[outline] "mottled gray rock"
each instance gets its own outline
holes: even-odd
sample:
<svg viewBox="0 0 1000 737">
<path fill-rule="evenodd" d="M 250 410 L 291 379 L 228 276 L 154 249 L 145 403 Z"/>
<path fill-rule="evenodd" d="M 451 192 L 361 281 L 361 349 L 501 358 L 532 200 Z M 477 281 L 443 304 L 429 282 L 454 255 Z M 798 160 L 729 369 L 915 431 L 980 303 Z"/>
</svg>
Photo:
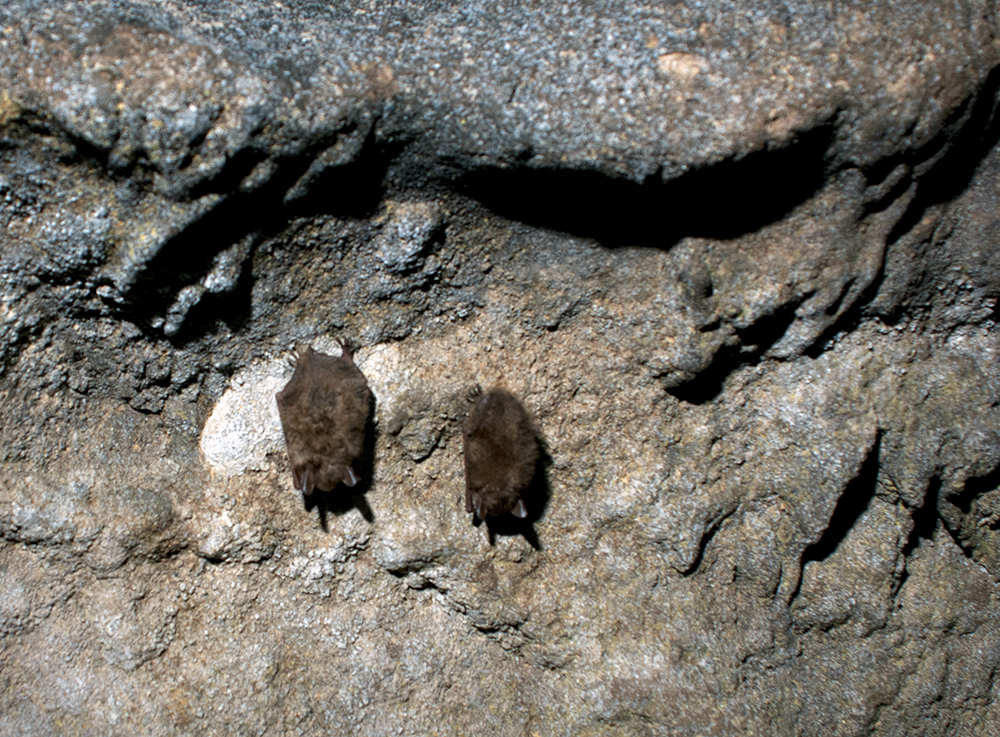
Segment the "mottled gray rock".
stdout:
<svg viewBox="0 0 1000 737">
<path fill-rule="evenodd" d="M 606 2 L 529 7 L 519 3 L 285 3 L 8 0 L 0 11 L 0 733 L 153 734 L 994 735 L 1000 728 L 1000 443 L 998 22 L 996 3 Z M 376 401 L 362 487 L 323 495 L 307 509 L 292 488 L 273 394 L 289 379 L 288 350 L 302 340 L 325 352 L 350 339 Z M 465 512 L 461 426 L 474 384 L 514 391 L 541 429 L 548 453 L 524 523 L 501 519 L 477 527 Z"/>
</svg>

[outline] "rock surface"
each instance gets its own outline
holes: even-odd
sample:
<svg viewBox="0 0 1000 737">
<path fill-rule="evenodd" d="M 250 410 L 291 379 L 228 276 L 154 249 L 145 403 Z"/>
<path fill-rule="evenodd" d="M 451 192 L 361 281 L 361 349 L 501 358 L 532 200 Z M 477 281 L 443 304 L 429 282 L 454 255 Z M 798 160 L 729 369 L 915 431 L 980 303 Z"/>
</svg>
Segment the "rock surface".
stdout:
<svg viewBox="0 0 1000 737">
<path fill-rule="evenodd" d="M 1000 367 L 999 11 L 996 2 L 601 2 L 537 6 L 520 3 L 302 3 L 7 0 L 0 8 L 0 726 L 4 734 L 153 734 L 994 735 L 1000 728 Z M 339 337 L 352 339 L 376 400 L 367 486 L 306 509 L 292 489 L 272 395 L 291 373 L 284 360 L 296 341 L 330 352 Z M 503 383 L 520 397 L 544 434 L 549 457 L 528 523 L 474 527 L 464 511 L 461 436 L 469 388 Z"/>
</svg>

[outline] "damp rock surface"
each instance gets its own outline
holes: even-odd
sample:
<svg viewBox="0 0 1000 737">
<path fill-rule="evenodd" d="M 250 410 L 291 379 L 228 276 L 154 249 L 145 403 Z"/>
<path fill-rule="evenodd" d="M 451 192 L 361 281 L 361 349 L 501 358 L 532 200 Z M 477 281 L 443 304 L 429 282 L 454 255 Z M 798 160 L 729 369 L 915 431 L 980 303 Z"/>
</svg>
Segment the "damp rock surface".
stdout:
<svg viewBox="0 0 1000 737">
<path fill-rule="evenodd" d="M 297 3 L 8 0 L 0 8 L 0 666 L 2 734 L 172 734 L 993 735 L 1000 729 L 1000 386 L 999 19 L 995 3 L 603 2 L 535 7 L 519 3 Z M 333 355 L 348 340 L 374 397 L 360 486 L 303 499 L 293 490 L 274 395 L 289 379 L 288 353 L 299 342 Z M 527 518 L 497 517 L 477 526 L 465 511 L 462 430 L 473 387 L 504 387 L 520 399 L 544 440 Z"/>
</svg>

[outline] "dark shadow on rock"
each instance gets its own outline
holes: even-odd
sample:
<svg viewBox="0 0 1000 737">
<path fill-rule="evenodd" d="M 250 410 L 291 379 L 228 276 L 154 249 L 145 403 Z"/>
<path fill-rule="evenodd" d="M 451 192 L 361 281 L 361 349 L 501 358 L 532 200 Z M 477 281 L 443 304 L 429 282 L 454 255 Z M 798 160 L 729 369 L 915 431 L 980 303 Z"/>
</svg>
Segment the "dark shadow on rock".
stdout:
<svg viewBox="0 0 1000 737">
<path fill-rule="evenodd" d="M 820 189 L 826 174 L 826 153 L 832 140 L 833 126 L 823 125 L 801 135 L 795 142 L 781 149 L 760 151 L 690 171 L 676 179 L 663 183 L 659 171 L 641 183 L 612 177 L 596 171 L 561 169 L 539 169 L 520 164 L 509 168 L 481 168 L 459 177 L 455 189 L 477 200 L 501 216 L 524 223 L 595 240 L 608 247 L 634 245 L 667 249 L 686 236 L 732 239 L 780 220 Z"/>
<path fill-rule="evenodd" d="M 819 540 L 805 548 L 801 557 L 801 569 L 798 585 L 792 596 L 792 601 L 798 596 L 802 583 L 805 566 L 810 562 L 821 562 L 829 558 L 852 530 L 861 516 L 869 507 L 877 489 L 880 463 L 881 435 L 880 431 L 856 475 L 847 485 L 841 495 L 826 527 Z"/>
<path fill-rule="evenodd" d="M 969 514 L 974 500 L 981 495 L 1000 487 L 1000 465 L 984 476 L 969 478 L 965 483 L 961 491 L 947 497 L 948 502 L 955 506 L 965 515 Z"/>
<path fill-rule="evenodd" d="M 486 521 L 487 532 L 490 546 L 494 544 L 496 536 L 512 536 L 521 535 L 536 550 L 543 549 L 533 525 L 543 517 L 551 496 L 550 485 L 548 479 L 548 468 L 553 464 L 546 443 L 540 442 L 540 455 L 532 481 L 522 494 L 527 510 L 527 516 L 522 519 L 509 513 L 495 517 L 489 517 Z M 474 517 L 474 525 L 478 526 L 482 522 Z"/>
<path fill-rule="evenodd" d="M 980 163 L 1000 140 L 1000 115 L 997 110 L 1000 105 L 1000 66 L 990 72 L 978 93 L 953 112 L 936 136 L 926 145 L 909 153 L 899 161 L 893 160 L 892 164 L 905 163 L 915 165 L 930 160 L 944 147 L 949 147 L 933 168 L 922 176 L 915 197 L 887 237 L 887 243 L 892 244 L 918 224 L 929 207 L 952 200 L 967 189 Z"/>
<path fill-rule="evenodd" d="M 938 510 L 938 504 L 941 486 L 941 478 L 935 477 L 930 480 L 922 505 L 911 512 L 913 526 L 899 554 L 907 561 L 924 540 L 932 541 L 935 531 L 939 525 L 943 526 Z M 908 568 L 904 568 L 896 588 L 896 592 L 901 591 L 908 578 L 909 574 Z"/>
<path fill-rule="evenodd" d="M 860 324 L 865 315 L 865 308 L 876 296 L 885 278 L 886 261 L 884 256 L 876 274 L 872 280 L 857 297 L 852 305 L 842 315 L 823 330 L 803 352 L 803 355 L 813 359 L 819 358 L 828 348 L 838 335 L 855 330 Z M 835 312 L 841 303 L 847 290 L 843 293 L 827 312 Z M 894 324 L 899 317 L 891 318 L 887 315 L 882 315 L 883 321 L 887 324 Z"/>
<path fill-rule="evenodd" d="M 309 497 L 303 497 L 304 505 L 307 512 L 318 509 L 320 524 L 324 532 L 329 532 L 328 515 L 341 516 L 356 508 L 368 523 L 374 523 L 375 517 L 366 497 L 372 486 L 376 463 L 375 449 L 378 432 L 375 422 L 376 398 L 372 392 L 365 434 L 365 440 L 362 453 L 352 466 L 360 479 L 354 488 L 339 485 L 329 493 L 317 490 Z"/>
<path fill-rule="evenodd" d="M 1000 140 L 1000 115 L 998 111 L 998 96 L 1000 92 L 1000 67 L 996 67 L 988 76 L 978 93 L 953 112 L 934 138 L 922 147 L 882 160 L 864 172 L 870 183 L 886 178 L 895 167 L 904 164 L 913 169 L 939 158 L 920 178 L 914 197 L 886 237 L 887 250 L 919 224 L 929 208 L 953 200 L 967 189 L 979 165 Z M 835 335 L 854 330 L 865 318 L 875 315 L 888 325 L 896 325 L 906 312 L 904 304 L 892 303 L 890 307 L 870 307 L 886 277 L 886 261 L 884 257 L 878 274 L 850 308 L 822 333 L 805 353 L 811 357 L 818 357 Z M 903 177 L 878 200 L 865 206 L 866 214 L 886 209 L 913 184 L 912 174 Z"/>
<path fill-rule="evenodd" d="M 666 389 L 668 393 L 689 404 L 703 404 L 716 398 L 721 393 L 724 380 L 741 365 L 755 365 L 772 345 L 782 338 L 795 319 L 797 308 L 812 295 L 808 293 L 793 302 L 787 303 L 770 315 L 759 318 L 754 324 L 736 333 L 739 340 L 732 345 L 725 345 L 716 352 L 709 366 L 701 371 L 690 380 Z"/>
<path fill-rule="evenodd" d="M 329 532 L 328 515 L 341 516 L 354 509 L 358 510 L 367 522 L 374 523 L 374 515 L 364 493 L 340 486 L 330 492 L 315 491 L 312 496 L 303 498 L 305 510 L 310 513 L 313 509 L 318 509 L 320 524 L 324 532 Z"/>
<path fill-rule="evenodd" d="M 126 296 L 124 309 L 138 318 L 139 324 L 148 324 L 155 316 L 165 314 L 180 290 L 189 285 L 196 284 L 212 269 L 214 260 L 219 253 L 251 234 L 257 234 L 255 240 L 259 242 L 264 234 L 276 231 L 285 220 L 281 205 L 284 194 L 307 170 L 312 156 L 290 157 L 276 164 L 276 170 L 267 182 L 251 192 L 237 192 L 240 177 L 248 173 L 259 159 L 245 154 L 234 157 L 213 181 L 232 188 L 223 192 L 224 200 L 172 237 L 144 267 Z M 194 338 L 213 327 L 214 321 L 204 314 L 195 319 L 196 313 L 208 310 L 193 308 L 179 336 L 181 340 Z M 249 303 L 236 312 L 249 315 Z M 203 187 L 217 188 L 207 183 Z"/>
<path fill-rule="evenodd" d="M 400 140 L 382 144 L 375 140 L 374 126 L 368 133 L 357 156 L 347 163 L 327 167 L 313 176 L 305 193 L 287 204 L 283 219 L 282 226 L 293 218 L 320 215 L 331 215 L 342 218 L 366 219 L 374 216 L 382 203 L 385 193 L 385 176 L 392 160 L 398 156 L 404 145 Z"/>
<path fill-rule="evenodd" d="M 401 144 L 382 145 L 370 130 L 357 155 L 349 163 L 330 167 L 313 175 L 304 194 L 286 204 L 285 195 L 307 174 L 317 157 L 357 126 L 348 126 L 315 142 L 306 152 L 274 161 L 275 171 L 265 183 L 250 192 L 239 192 L 238 183 L 263 161 L 261 153 L 247 150 L 234 156 L 220 174 L 191 194 L 223 193 L 226 199 L 172 237 L 145 266 L 126 295 L 123 310 L 139 324 L 149 325 L 157 316 L 164 316 L 183 288 L 198 284 L 212 269 L 217 255 L 248 237 L 250 241 L 235 289 L 219 295 L 208 294 L 189 310 L 174 340 L 185 344 L 214 331 L 220 319 L 238 331 L 250 320 L 252 283 L 250 264 L 257 244 L 282 231 L 295 216 L 330 215 L 346 218 L 369 218 L 376 212 L 384 196 L 384 174 Z"/>
<path fill-rule="evenodd" d="M 938 501 L 938 513 L 944 525 L 968 558 L 974 559 L 982 535 L 986 532 L 997 530 L 998 524 L 995 519 L 991 522 L 985 517 L 981 509 L 972 510 L 976 498 L 1000 487 L 1000 466 L 985 475 L 968 479 L 960 490 L 942 495 Z"/>
<path fill-rule="evenodd" d="M 214 175 L 194 185 L 189 192 L 189 199 L 194 200 L 210 194 L 229 195 L 237 191 L 240 185 L 254 170 L 257 166 L 263 164 L 268 158 L 266 151 L 249 146 L 231 154 L 221 169 Z M 336 133 L 335 135 L 342 135 L 350 133 L 349 128 Z"/>
<path fill-rule="evenodd" d="M 919 545 L 921 540 L 931 540 L 940 518 L 938 510 L 938 504 L 941 486 L 941 480 L 935 476 L 930 482 L 922 505 L 912 512 L 913 527 L 901 552 L 904 557 L 908 557 Z"/>
<path fill-rule="evenodd" d="M 708 523 L 699 541 L 699 547 L 698 552 L 691 564 L 682 570 L 676 566 L 675 569 L 684 576 L 690 576 L 697 572 L 700 568 L 710 544 L 725 522 L 735 511 L 737 507 L 733 507 L 727 510 L 722 510 L 719 515 Z"/>
</svg>

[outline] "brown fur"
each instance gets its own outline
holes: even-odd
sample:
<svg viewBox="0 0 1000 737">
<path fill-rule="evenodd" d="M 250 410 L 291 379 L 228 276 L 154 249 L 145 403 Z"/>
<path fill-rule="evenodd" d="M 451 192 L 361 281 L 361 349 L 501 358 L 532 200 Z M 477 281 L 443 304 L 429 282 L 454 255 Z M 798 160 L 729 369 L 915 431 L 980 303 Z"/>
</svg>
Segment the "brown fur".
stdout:
<svg viewBox="0 0 1000 737">
<path fill-rule="evenodd" d="M 540 455 L 539 432 L 518 399 L 506 390 L 495 388 L 485 395 L 478 386 L 470 396 L 473 406 L 463 428 L 466 481 L 466 512 L 473 512 L 480 519 L 510 512 L 520 518 L 527 517 L 527 509 L 522 495 L 535 476 Z"/>
<path fill-rule="evenodd" d="M 331 491 L 340 483 L 353 487 L 359 480 L 353 464 L 363 452 L 371 397 L 366 378 L 354 363 L 351 349 L 341 342 L 342 356 L 334 357 L 314 351 L 310 346 L 302 344 L 296 347 L 295 371 L 289 382 L 276 396 L 277 403 L 292 472 L 294 487 L 308 497 L 314 490 Z"/>
</svg>

